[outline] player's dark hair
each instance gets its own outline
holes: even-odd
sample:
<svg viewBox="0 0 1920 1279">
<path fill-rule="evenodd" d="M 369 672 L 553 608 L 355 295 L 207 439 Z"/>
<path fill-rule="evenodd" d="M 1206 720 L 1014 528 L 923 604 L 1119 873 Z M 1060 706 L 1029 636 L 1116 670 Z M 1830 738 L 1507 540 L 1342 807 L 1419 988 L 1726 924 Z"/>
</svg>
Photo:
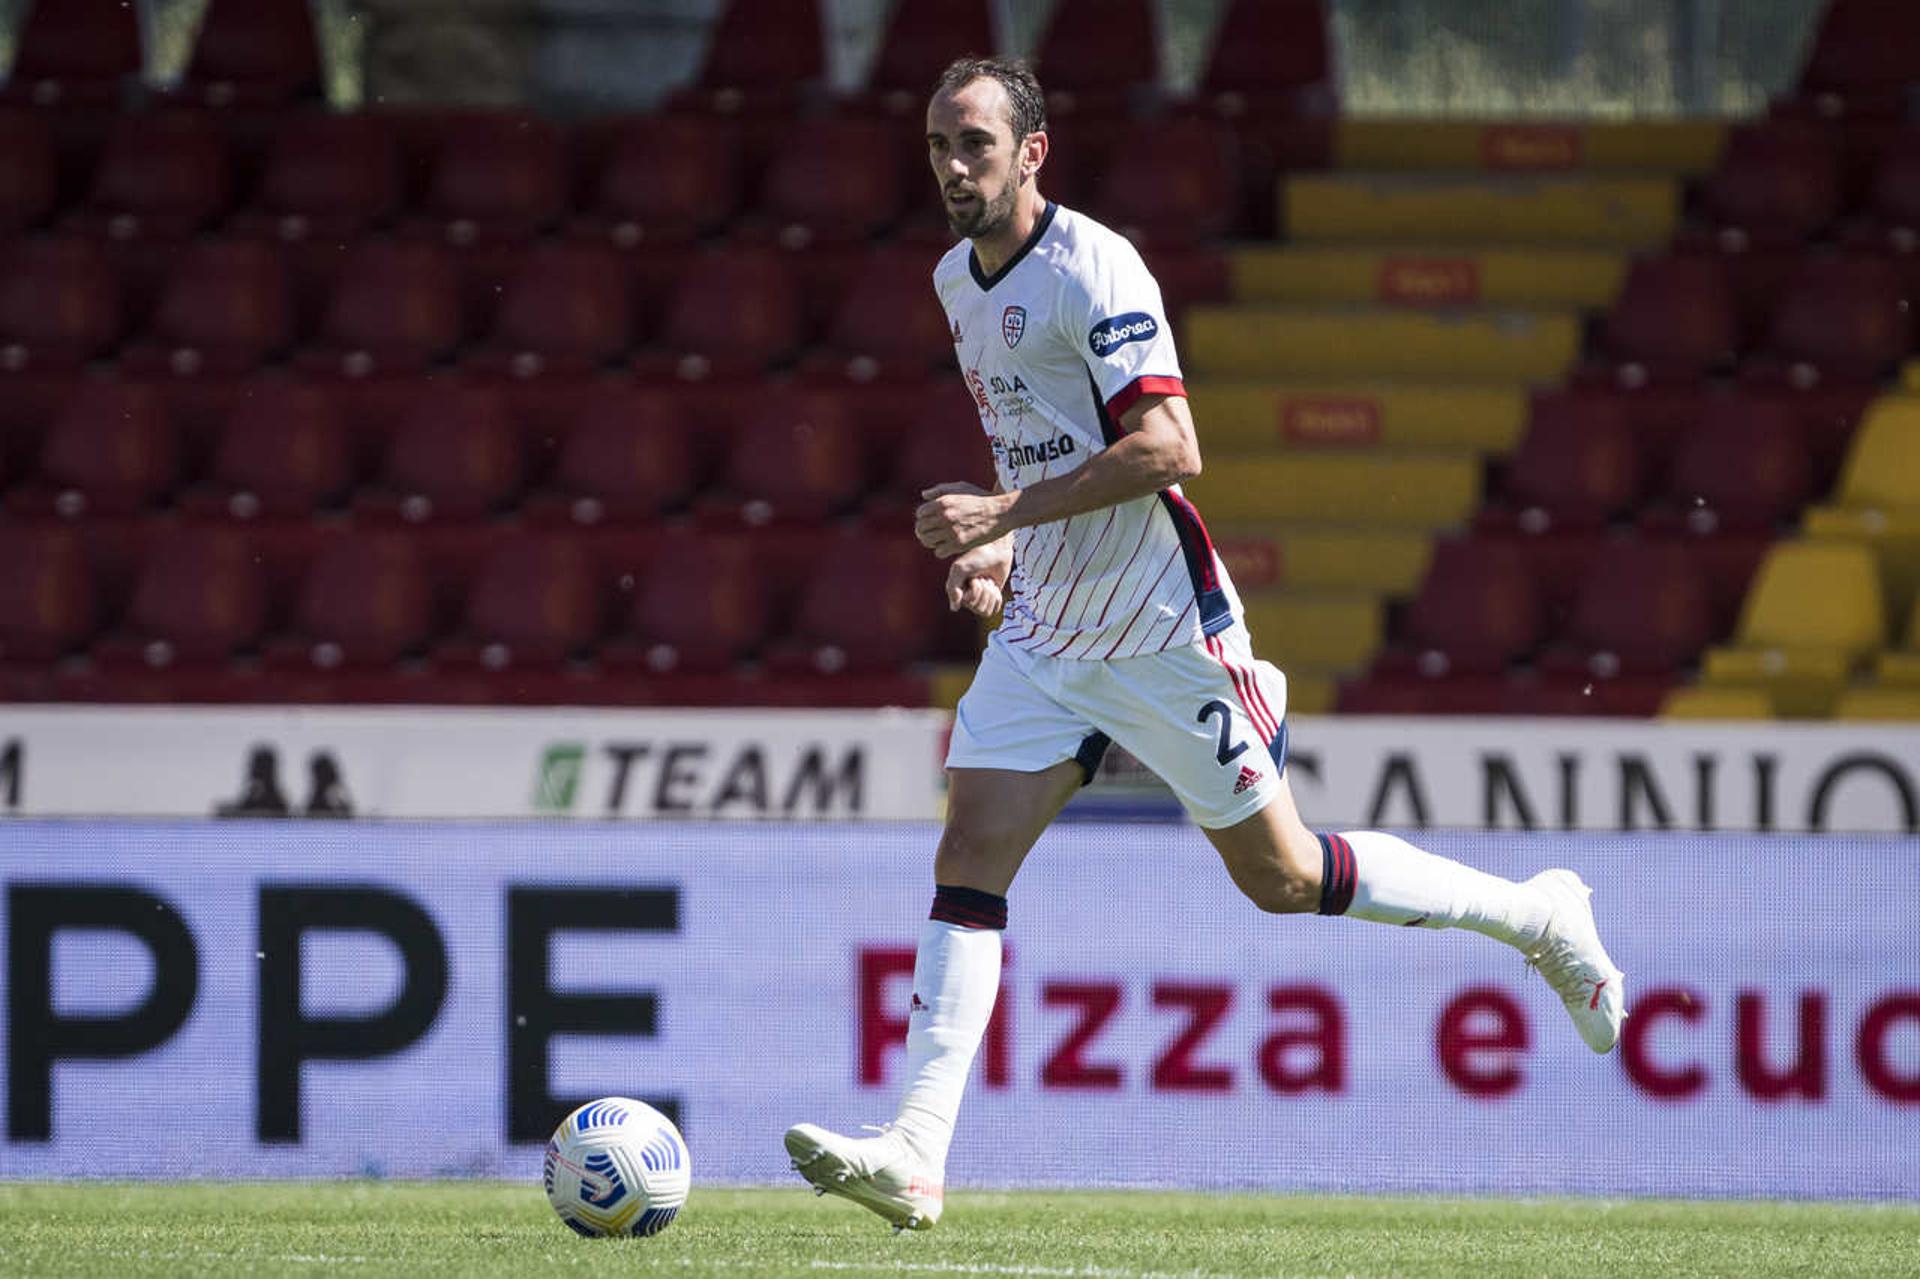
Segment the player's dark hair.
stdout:
<svg viewBox="0 0 1920 1279">
<path fill-rule="evenodd" d="M 1026 61 L 1021 59 L 986 57 L 962 57 L 949 64 L 941 74 L 934 87 L 935 94 L 957 92 L 973 80 L 984 78 L 995 80 L 1003 86 L 1008 98 L 1010 123 L 1016 145 L 1032 133 L 1044 131 L 1047 126 L 1044 94 L 1034 73 Z"/>
</svg>

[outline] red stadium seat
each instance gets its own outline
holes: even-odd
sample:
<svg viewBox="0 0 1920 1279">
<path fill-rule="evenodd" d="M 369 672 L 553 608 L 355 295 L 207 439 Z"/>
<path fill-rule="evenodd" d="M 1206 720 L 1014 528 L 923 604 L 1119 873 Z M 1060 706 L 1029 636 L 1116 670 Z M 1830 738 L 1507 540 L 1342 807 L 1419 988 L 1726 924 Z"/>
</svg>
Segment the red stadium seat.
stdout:
<svg viewBox="0 0 1920 1279">
<path fill-rule="evenodd" d="M 562 536 L 523 535 L 504 540 L 482 565 L 468 598 L 460 635 L 436 649 L 436 660 L 455 666 L 473 661 L 493 672 L 516 666 L 554 665 L 582 656 L 592 647 L 602 627 L 602 596 L 592 560 L 579 540 Z"/>
<path fill-rule="evenodd" d="M 1801 93 L 1827 100 L 1821 111 L 1829 115 L 1864 113 L 1895 116 L 1906 108 L 1911 85 L 1920 82 L 1920 13 L 1905 5 L 1878 0 L 1829 0 L 1808 52 L 1800 80 Z"/>
<path fill-rule="evenodd" d="M 1438 679 L 1456 675 L 1493 675 L 1530 653 L 1544 637 L 1546 618 L 1535 582 L 1519 549 L 1502 541 L 1439 541 L 1419 592 L 1406 609 L 1404 644 L 1382 655 L 1375 669 Z"/>
<path fill-rule="evenodd" d="M 0 664 L 49 663 L 84 647 L 95 631 L 98 610 L 91 568 L 81 536 L 75 529 L 62 526 L 29 525 L 0 528 Z"/>
<path fill-rule="evenodd" d="M 1724 263 L 1714 254 L 1638 257 L 1631 264 L 1620 292 L 1603 320 L 1598 345 L 1606 363 L 1589 372 L 1628 388 L 1693 382 L 1710 373 L 1729 370 L 1740 340 L 1737 310 Z"/>
<path fill-rule="evenodd" d="M 244 373 L 285 349 L 292 336 L 292 303 L 288 277 L 277 248 L 269 242 L 240 240 L 201 243 L 186 249 L 166 288 L 145 337 L 123 356 L 123 368 L 140 373 L 170 372 L 182 376 Z"/>
<path fill-rule="evenodd" d="M 1712 226 L 1713 242 L 1723 249 L 1742 251 L 1754 247 L 1798 245 L 1831 223 L 1840 208 L 1840 154 L 1835 140 L 1820 127 L 1787 122 L 1738 126 L 1731 131 L 1718 167 L 1702 183 L 1700 200 Z"/>
<path fill-rule="evenodd" d="M 807 89 L 823 79 L 826 68 L 823 25 L 817 0 L 729 0 L 713 27 L 700 74 L 692 87 L 669 98 L 670 109 L 724 115 L 769 113 L 796 106 Z"/>
<path fill-rule="evenodd" d="M 0 235 L 13 235 L 41 224 L 54 209 L 58 195 L 58 174 L 53 140 L 45 122 L 38 116 L 24 110 L 0 109 Z"/>
<path fill-rule="evenodd" d="M 824 342 L 803 359 L 802 370 L 812 375 L 858 383 L 921 378 L 938 366 L 953 367 L 953 343 L 947 318 L 931 285 L 930 274 L 937 256 L 926 249 L 904 246 L 883 246 L 866 254 L 839 305 Z"/>
<path fill-rule="evenodd" d="M 214 120 L 205 113 L 180 108 L 117 117 L 109 134 L 84 204 L 66 219 L 73 228 L 119 240 L 184 238 L 202 229 L 227 210 L 230 192 L 230 173 L 225 142 Z"/>
<path fill-rule="evenodd" d="M 1108 166 L 1090 207 L 1106 222 L 1139 244 L 1183 246 L 1219 238 L 1231 228 L 1237 205 L 1231 134 L 1223 127 L 1202 119 L 1176 118 L 1133 126 L 1126 134 L 1127 165 Z M 1154 173 L 1153 181 L 1139 181 L 1141 171 Z"/>
<path fill-rule="evenodd" d="M 601 650 L 602 661 L 615 668 L 642 668 L 659 673 L 721 672 L 754 655 L 765 642 L 773 610 L 763 565 L 753 539 L 739 536 L 675 534 L 655 545 L 649 568 L 641 575 L 624 630 Z"/>
<path fill-rule="evenodd" d="M 949 63 L 961 56 L 989 54 L 998 47 L 994 38 L 991 6 L 987 0 L 919 0 L 915 3 L 895 5 L 890 15 L 867 84 L 869 95 L 891 115 L 907 114 L 922 109 L 939 75 Z"/>
<path fill-rule="evenodd" d="M 944 567 L 914 541 L 854 536 L 835 540 L 823 547 L 804 590 L 791 632 L 769 649 L 769 663 L 777 670 L 835 675 L 886 671 L 935 656 L 939 651 L 946 606 L 943 593 Z"/>
<path fill-rule="evenodd" d="M 1322 0 L 1231 0 L 1215 31 L 1212 49 L 1198 87 L 1199 98 L 1219 117 L 1229 119 L 1330 115 L 1335 107 L 1330 40 Z"/>
<path fill-rule="evenodd" d="M 277 665 L 306 665 L 322 669 L 377 667 L 391 664 L 423 648 L 432 630 L 432 607 L 426 567 L 414 537 L 405 534 L 361 532 L 329 537 L 316 553 L 302 583 L 288 633 L 275 639 L 268 649 L 267 659 Z"/>
<path fill-rule="evenodd" d="M 1910 255 L 1920 249 L 1920 130 L 1909 125 L 1892 134 L 1878 155 L 1870 175 L 1861 210 L 1861 218 L 1845 229 L 1846 244 Z"/>
<path fill-rule="evenodd" d="M 35 0 L 18 30 L 18 44 L 4 96 L 48 107 L 107 106 L 119 101 L 124 82 L 141 75 L 143 60 L 138 11 L 123 0 Z"/>
<path fill-rule="evenodd" d="M 1157 85 L 1159 39 L 1152 0 L 1059 0 L 1039 41 L 1035 58 L 1039 80 L 1047 88 L 1049 109 L 1065 115 L 1079 110 L 1099 114 L 1120 108 L 1129 90 Z"/>
<path fill-rule="evenodd" d="M 899 126 L 893 122 L 856 117 L 829 117 L 807 124 L 807 147 L 782 147 L 775 152 L 763 177 L 753 218 L 745 229 L 775 236 L 783 248 L 800 249 L 816 243 L 843 245 L 868 242 L 899 218 L 904 202 L 898 153 Z M 822 154 L 836 157 L 830 166 L 820 163 Z"/>
<path fill-rule="evenodd" d="M 247 538 L 234 529 L 174 529 L 148 539 L 143 562 L 120 627 L 94 645 L 95 660 L 108 665 L 142 664 L 154 668 L 222 662 L 257 643 L 265 627 L 268 608 L 266 581 Z"/>
<path fill-rule="evenodd" d="M 210 0 L 198 31 L 182 87 L 186 93 L 210 106 L 272 107 L 321 96 L 320 63 L 316 35 L 307 0 Z"/>
<path fill-rule="evenodd" d="M 9 246 L 0 275 L 0 372 L 11 374 L 46 369 L 73 369 L 104 353 L 118 341 L 122 325 L 119 283 L 111 263 L 98 245 L 84 239 L 24 239 Z"/>
<path fill-rule="evenodd" d="M 1911 346 L 1911 328 L 1899 272 L 1890 260 L 1876 255 L 1845 254 L 1808 258 L 1792 279 L 1774 315 L 1765 346 L 1742 372 L 1745 377 L 1765 383 L 1783 376 L 1791 386 L 1802 390 L 1827 381 L 1870 382 L 1888 376 L 1906 356 Z"/>
<path fill-rule="evenodd" d="M 722 248 L 703 253 L 689 265 L 677 284 L 660 340 L 664 353 L 643 353 L 634 366 L 642 373 L 694 382 L 751 375 L 793 357 L 804 339 L 802 296 L 791 269 L 776 251 L 764 248 Z"/>
<path fill-rule="evenodd" d="M 585 213 L 569 225 L 575 236 L 604 239 L 621 249 L 654 244 L 681 244 L 722 228 L 737 214 L 743 199 L 742 140 L 731 122 L 700 116 L 659 116 L 624 121 L 612 131 L 592 186 Z"/>
<path fill-rule="evenodd" d="M 519 114 L 473 114 L 457 116 L 445 122 L 432 160 L 418 228 L 429 229 L 455 246 L 528 240 L 558 219 L 567 204 L 568 152 L 556 127 L 541 118 Z"/>
<path fill-rule="evenodd" d="M 1663 500 L 1643 514 L 1641 526 L 1651 532 L 1711 536 L 1732 533 L 1771 533 L 1796 517 L 1812 495 L 1813 462 L 1803 427 L 1789 402 L 1779 397 L 1724 394 L 1710 397 L 1701 423 L 1681 438 L 1671 466 Z"/>
<path fill-rule="evenodd" d="M 1576 592 L 1570 620 L 1539 659 L 1542 673 L 1598 681 L 1634 676 L 1667 675 L 1693 664 L 1713 637 L 1711 613 L 1700 565 L 1692 549 L 1680 543 L 1629 539 L 1611 545 L 1597 559 Z M 1657 708 L 1657 701 L 1637 713 L 1650 714 Z M 1664 689 L 1664 683 L 1654 683 L 1649 689 Z"/>
<path fill-rule="evenodd" d="M 402 202 L 401 150 L 392 126 L 380 116 L 313 114 L 290 117 L 276 130 L 269 145 L 257 194 L 233 222 L 234 230 L 253 235 L 271 235 L 288 242 L 348 240 L 390 220 Z"/>
<path fill-rule="evenodd" d="M 130 514 L 154 507 L 174 488 L 179 472 L 179 438 L 158 389 L 151 385 L 117 381 L 81 382 L 46 435 L 35 479 L 11 492 L 9 506 L 22 513 L 52 513 L 67 518 Z"/>
<path fill-rule="evenodd" d="M 891 521 L 896 531 L 910 530 L 912 513 L 922 501 L 923 490 L 945 482 L 966 482 L 990 491 L 995 483 L 993 453 L 977 412 L 961 386 L 939 383 L 914 396 L 908 411 L 891 420 L 867 425 L 868 438 L 890 436 L 892 463 L 881 486 L 865 503 L 866 518 L 877 523 Z"/>
<path fill-rule="evenodd" d="M 255 380 L 222 430 L 206 484 L 182 496 L 183 509 L 247 520 L 263 517 L 304 517 L 341 501 L 353 482 L 353 466 L 346 428 L 334 397 L 319 383 Z"/>
<path fill-rule="evenodd" d="M 760 525 L 774 520 L 814 522 L 849 510 L 866 489 L 867 461 L 858 432 L 839 398 L 816 392 L 777 390 L 760 396 L 734 438 L 731 457 L 718 491 L 702 497 L 698 505 L 703 511 L 735 513 L 749 524 Z"/>
<path fill-rule="evenodd" d="M 1618 399 L 1548 393 L 1535 398 L 1529 427 L 1514 454 L 1506 460 L 1502 487 L 1505 502 L 1484 512 L 1479 525 L 1485 531 L 1511 527 L 1523 533 L 1596 529 L 1633 508 L 1643 494 L 1643 473 L 1635 436 Z"/>
<path fill-rule="evenodd" d="M 506 509 L 517 496 L 524 480 L 524 458 L 520 438 L 504 396 L 491 388 L 451 384 L 421 398 L 398 429 L 387 450 L 377 487 L 356 497 L 355 509 L 370 515 L 395 516 L 410 523 L 480 519 Z"/>
<path fill-rule="evenodd" d="M 353 249 L 329 298 L 317 342 L 298 357 L 301 366 L 319 370 L 336 370 L 353 377 L 419 370 L 449 354 L 461 338 L 462 315 L 458 272 L 446 251 L 428 243 L 366 241 Z"/>
<path fill-rule="evenodd" d="M 613 250 L 589 245 L 542 245 L 529 251 L 507 278 L 492 330 L 483 349 L 470 358 L 470 366 L 523 379 L 551 373 L 580 373 L 610 361 L 629 347 L 631 307 L 625 265 Z"/>
<path fill-rule="evenodd" d="M 543 491 L 528 499 L 527 517 L 544 521 L 564 521 L 586 526 L 648 520 L 685 505 L 698 481 L 698 460 L 683 407 L 660 391 L 613 384 L 595 389 L 565 432 L 554 471 Z"/>
</svg>

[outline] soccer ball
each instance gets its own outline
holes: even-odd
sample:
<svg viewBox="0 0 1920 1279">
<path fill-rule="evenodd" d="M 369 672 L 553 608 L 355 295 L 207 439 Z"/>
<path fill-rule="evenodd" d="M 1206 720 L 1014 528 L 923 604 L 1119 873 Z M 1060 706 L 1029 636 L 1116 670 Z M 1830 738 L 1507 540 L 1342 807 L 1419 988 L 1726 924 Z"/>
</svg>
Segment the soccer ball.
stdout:
<svg viewBox="0 0 1920 1279">
<path fill-rule="evenodd" d="M 690 1157 L 681 1134 L 668 1118 L 643 1102 L 612 1096 L 591 1102 L 574 1111 L 559 1125 L 545 1150 L 543 1177 L 546 1195 L 563 1222 L 582 1236 L 655 1235 L 669 1225 L 688 1199 L 690 1187 Z"/>
</svg>

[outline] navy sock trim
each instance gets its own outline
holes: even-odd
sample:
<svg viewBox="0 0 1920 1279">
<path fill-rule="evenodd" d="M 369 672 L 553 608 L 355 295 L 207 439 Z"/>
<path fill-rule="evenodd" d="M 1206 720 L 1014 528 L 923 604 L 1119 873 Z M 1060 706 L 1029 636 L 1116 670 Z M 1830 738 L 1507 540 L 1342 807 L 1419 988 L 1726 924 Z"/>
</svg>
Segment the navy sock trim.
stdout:
<svg viewBox="0 0 1920 1279">
<path fill-rule="evenodd" d="M 1338 834 L 1325 834 L 1317 836 L 1323 851 L 1323 878 L 1318 913 L 1322 915 L 1343 915 L 1351 906 L 1357 882 L 1357 871 L 1353 851 L 1348 841 Z"/>
<path fill-rule="evenodd" d="M 1007 902 L 1005 897 L 965 887 L 937 884 L 929 919 L 971 928 L 1004 930 L 1007 923 Z"/>
</svg>

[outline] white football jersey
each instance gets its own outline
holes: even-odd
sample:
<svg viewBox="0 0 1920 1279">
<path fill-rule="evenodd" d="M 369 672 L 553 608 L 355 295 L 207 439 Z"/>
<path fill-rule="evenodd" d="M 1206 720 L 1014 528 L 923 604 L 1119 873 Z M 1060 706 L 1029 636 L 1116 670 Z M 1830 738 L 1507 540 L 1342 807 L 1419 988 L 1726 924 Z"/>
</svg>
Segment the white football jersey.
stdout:
<svg viewBox="0 0 1920 1279">
<path fill-rule="evenodd" d="M 951 324 L 957 359 L 989 440 L 1002 489 L 1009 491 L 1069 472 L 1118 439 L 1120 415 L 1145 393 L 1185 394 L 1159 288 L 1131 242 L 1090 218 L 1049 202 L 1030 239 L 996 274 L 985 276 L 965 239 L 948 251 L 934 270 L 934 283 Z M 1234 623 L 1242 608 L 1197 511 L 1177 486 L 1117 505 L 1017 531 L 1001 636 L 1005 642 L 1053 657 L 1084 659 L 1122 658 L 1196 643 Z"/>
</svg>

